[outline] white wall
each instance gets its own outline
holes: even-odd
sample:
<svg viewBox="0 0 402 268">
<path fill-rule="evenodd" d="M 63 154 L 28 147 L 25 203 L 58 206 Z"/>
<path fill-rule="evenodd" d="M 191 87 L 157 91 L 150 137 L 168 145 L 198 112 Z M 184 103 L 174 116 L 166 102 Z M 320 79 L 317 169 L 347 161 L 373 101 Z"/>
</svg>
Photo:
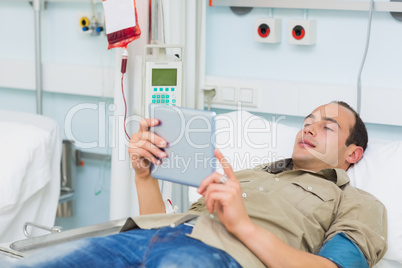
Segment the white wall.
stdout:
<svg viewBox="0 0 402 268">
<path fill-rule="evenodd" d="M 47 2 L 46 9 L 42 10 L 42 48 L 43 86 L 45 91 L 81 95 L 113 97 L 113 79 L 114 51 L 107 51 L 107 41 L 104 34 L 94 37 L 81 31 L 79 21 L 82 14 L 91 14 L 90 1 L 79 3 L 72 3 L 64 2 Z M 0 6 L 0 34 L 2 41 L 0 45 L 0 87 L 35 90 L 35 75 L 34 18 L 34 11 L 27 1 L 1 1 Z M 102 6 L 98 4 L 96 9 L 102 11 Z"/>
<path fill-rule="evenodd" d="M 356 108 L 356 91 L 357 77 L 365 45 L 368 16 L 368 12 L 352 11 L 339 11 L 309 10 L 309 19 L 317 19 L 317 43 L 312 46 L 298 46 L 289 44 L 287 40 L 288 24 L 289 19 L 303 19 L 304 11 L 296 9 L 273 9 L 274 18 L 282 18 L 282 41 L 278 44 L 258 43 L 254 41 L 254 19 L 260 17 L 268 17 L 269 12 L 267 8 L 254 8 L 249 14 L 241 16 L 236 15 L 227 7 L 211 7 L 207 6 L 206 51 L 206 73 L 209 78 L 225 78 L 234 79 L 244 82 L 256 83 L 259 87 L 259 108 L 249 108 L 249 110 L 300 116 L 305 115 L 318 105 L 336 99 L 345 100 Z M 402 22 L 394 20 L 388 12 L 374 12 L 373 17 L 370 47 L 362 76 L 362 117 L 369 124 L 369 129 L 382 131 L 382 124 L 400 126 L 402 125 L 400 100 L 402 99 L 402 78 L 399 69 L 402 52 L 400 48 L 402 44 Z M 402 131 L 400 127 L 387 127 L 392 132 L 396 132 L 402 139 Z M 228 109 L 233 108 L 229 106 L 215 105 L 215 107 Z"/>
</svg>

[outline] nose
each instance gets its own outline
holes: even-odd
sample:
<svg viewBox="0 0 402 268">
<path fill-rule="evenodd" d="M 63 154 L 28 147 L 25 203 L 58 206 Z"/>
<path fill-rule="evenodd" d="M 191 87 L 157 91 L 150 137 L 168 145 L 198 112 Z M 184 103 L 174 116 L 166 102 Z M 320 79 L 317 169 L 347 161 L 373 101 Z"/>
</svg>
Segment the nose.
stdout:
<svg viewBox="0 0 402 268">
<path fill-rule="evenodd" d="M 312 124 L 311 124 L 307 126 L 306 125 L 303 129 L 303 134 L 306 135 L 316 136 L 316 124 L 314 123 Z"/>
</svg>

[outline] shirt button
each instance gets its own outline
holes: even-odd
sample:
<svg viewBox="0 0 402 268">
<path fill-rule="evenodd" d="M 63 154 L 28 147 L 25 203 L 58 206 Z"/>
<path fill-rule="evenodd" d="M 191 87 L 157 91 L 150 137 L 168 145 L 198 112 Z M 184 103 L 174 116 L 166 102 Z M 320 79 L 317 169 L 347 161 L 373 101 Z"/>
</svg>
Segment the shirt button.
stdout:
<svg viewBox="0 0 402 268">
<path fill-rule="evenodd" d="M 275 181 L 278 182 L 279 180 L 279 178 L 275 178 Z"/>
<path fill-rule="evenodd" d="M 263 187 L 259 187 L 259 190 L 262 191 L 265 189 Z"/>
<path fill-rule="evenodd" d="M 242 194 L 243 197 L 247 197 L 247 194 L 245 193 Z"/>
<path fill-rule="evenodd" d="M 311 188 L 313 187 L 309 186 L 306 188 L 310 191 L 313 189 Z"/>
</svg>

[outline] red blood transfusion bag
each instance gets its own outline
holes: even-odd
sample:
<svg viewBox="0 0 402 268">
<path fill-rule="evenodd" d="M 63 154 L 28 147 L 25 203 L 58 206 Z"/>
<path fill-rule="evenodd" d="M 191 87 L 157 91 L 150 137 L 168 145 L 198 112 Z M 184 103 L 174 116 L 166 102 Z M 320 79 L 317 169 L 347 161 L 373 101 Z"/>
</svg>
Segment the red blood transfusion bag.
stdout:
<svg viewBox="0 0 402 268">
<path fill-rule="evenodd" d="M 117 47 L 126 48 L 129 43 L 139 38 L 141 34 L 140 28 L 138 24 L 138 20 L 135 0 L 103 0 L 103 4 L 105 15 L 106 32 L 109 45 L 108 44 L 108 49 Z"/>
</svg>

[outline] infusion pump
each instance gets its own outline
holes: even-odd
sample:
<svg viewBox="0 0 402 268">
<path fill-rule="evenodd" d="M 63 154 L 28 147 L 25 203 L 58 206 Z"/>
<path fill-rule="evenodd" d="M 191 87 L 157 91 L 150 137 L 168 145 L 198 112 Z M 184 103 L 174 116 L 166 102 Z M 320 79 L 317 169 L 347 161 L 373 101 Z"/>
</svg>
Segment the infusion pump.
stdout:
<svg viewBox="0 0 402 268">
<path fill-rule="evenodd" d="M 145 117 L 148 117 L 148 105 L 151 103 L 170 106 L 182 106 L 183 94 L 182 86 L 183 80 L 183 47 L 176 45 L 159 45 L 148 45 L 144 47 L 143 62 L 143 113 Z"/>
</svg>

